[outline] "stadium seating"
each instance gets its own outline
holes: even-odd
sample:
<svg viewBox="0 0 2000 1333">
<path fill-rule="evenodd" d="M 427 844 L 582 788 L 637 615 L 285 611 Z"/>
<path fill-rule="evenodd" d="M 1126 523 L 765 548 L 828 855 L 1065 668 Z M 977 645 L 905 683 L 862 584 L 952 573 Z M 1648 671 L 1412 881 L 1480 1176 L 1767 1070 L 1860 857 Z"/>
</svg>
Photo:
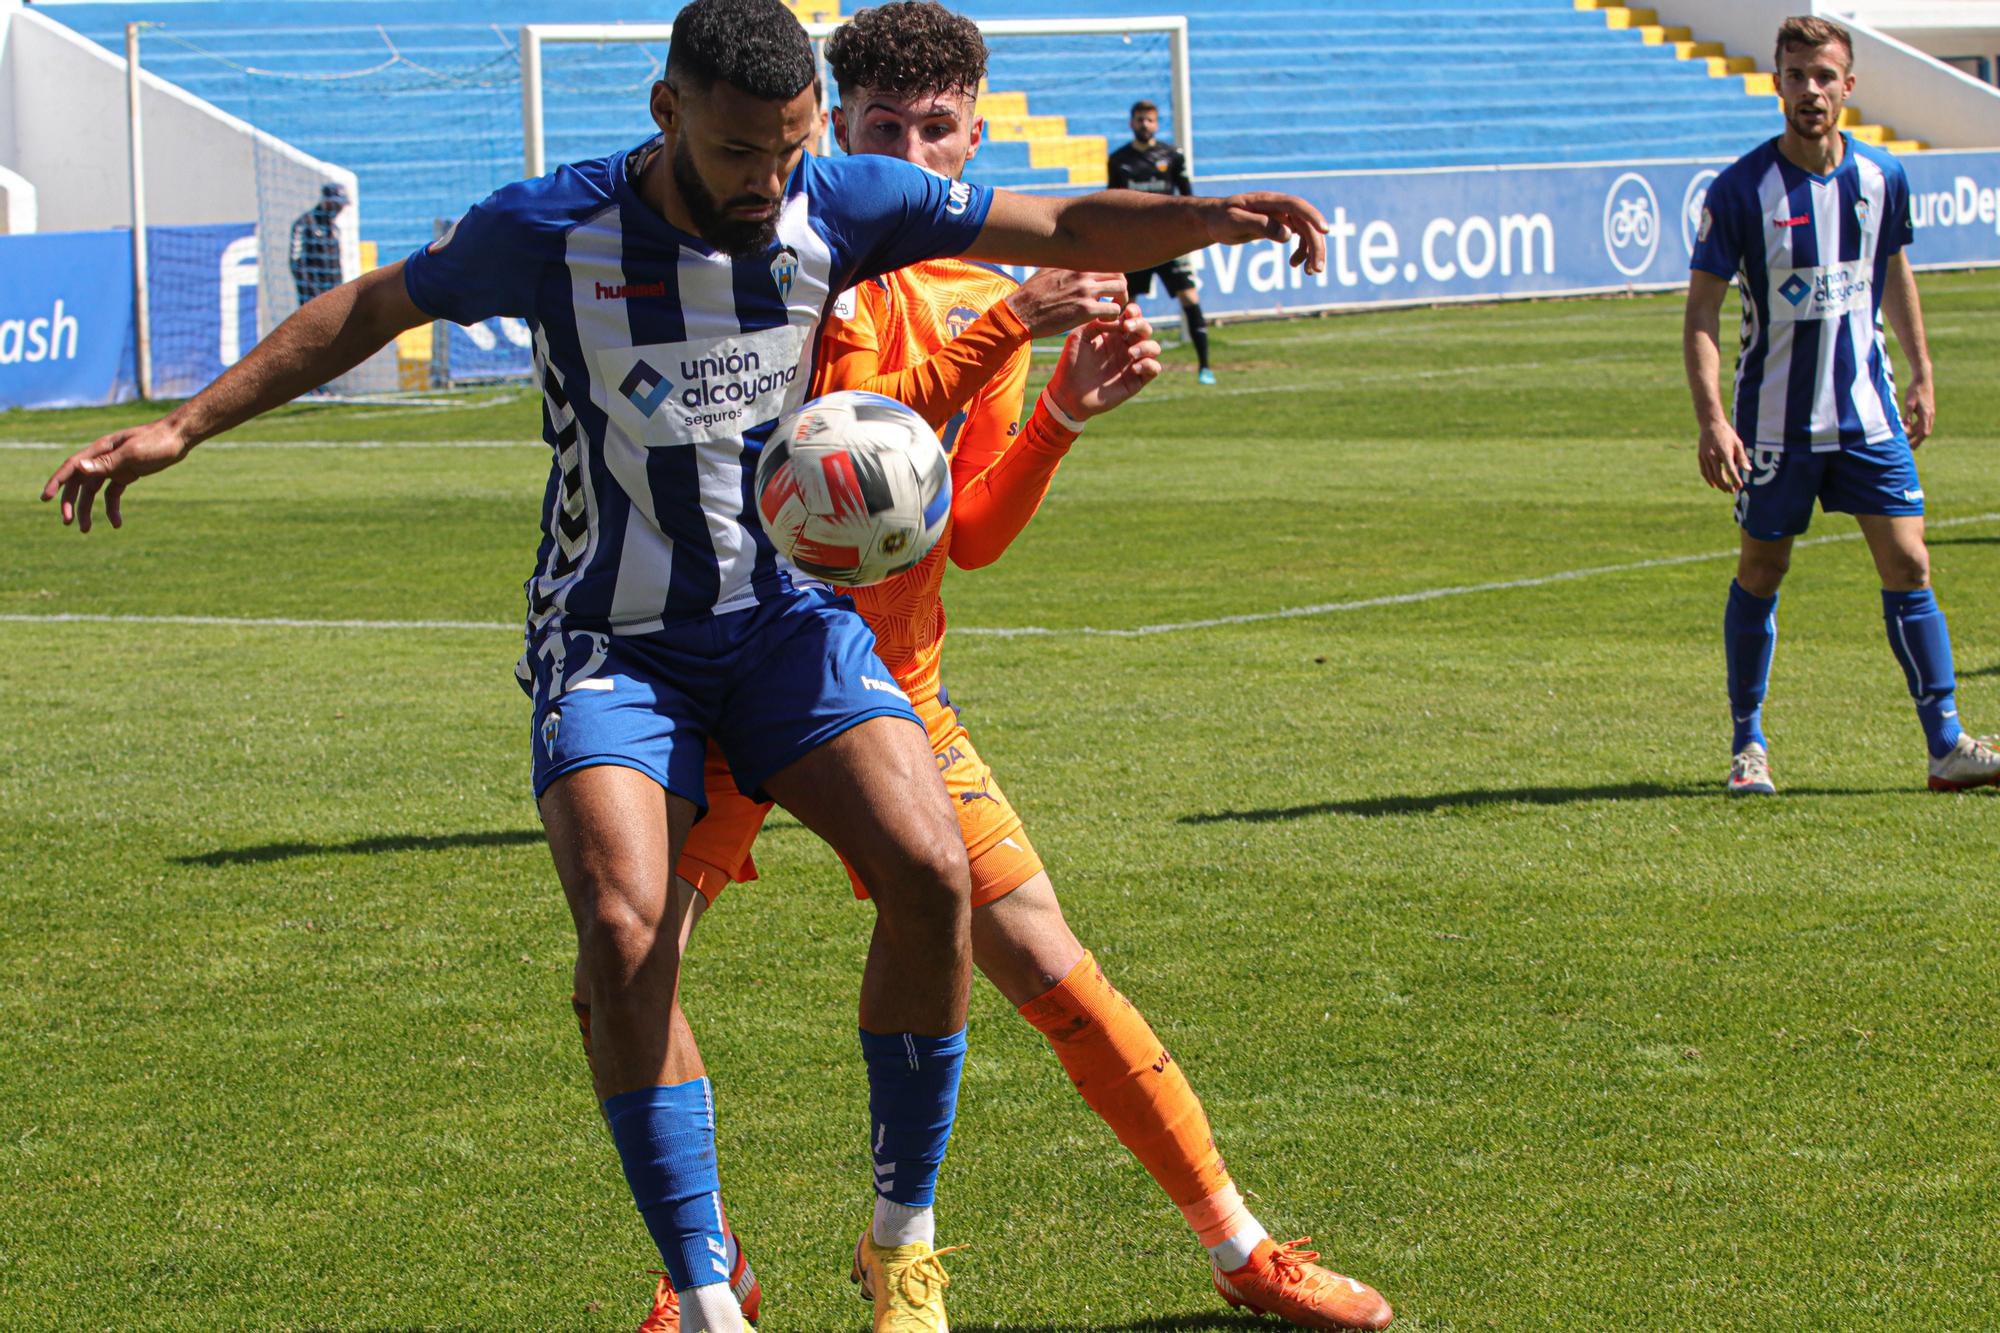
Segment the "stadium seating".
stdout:
<svg viewBox="0 0 2000 1333">
<path fill-rule="evenodd" d="M 1777 128 L 1771 98 L 1747 95 L 1741 64 L 1653 24 L 1649 11 L 1579 11 L 1574 0 L 1078 0 L 1039 6 L 1016 0 L 960 0 L 973 17 L 1188 15 L 1199 173 L 1220 174 L 1736 155 Z M 658 21 L 665 9 L 649 0 L 487 0 L 473 22 L 457 0 L 182 0 L 162 5 L 129 2 L 56 6 L 46 12 L 116 50 L 128 19 L 152 19 L 143 57 L 151 70 L 311 153 L 356 170 L 362 183 L 365 231 L 390 255 L 429 238 L 436 220 L 520 172 L 517 28 L 527 21 Z M 1101 180 L 1102 142 L 1122 139 L 1129 102 L 1148 95 L 1170 113 L 1164 43 L 1142 53 L 1112 37 L 1073 41 L 997 41 L 990 78 L 995 134 L 974 164 L 975 177 L 1004 185 Z M 646 133 L 644 95 L 660 51 L 617 46 L 566 50 L 546 86 L 549 161 L 586 155 Z"/>
</svg>

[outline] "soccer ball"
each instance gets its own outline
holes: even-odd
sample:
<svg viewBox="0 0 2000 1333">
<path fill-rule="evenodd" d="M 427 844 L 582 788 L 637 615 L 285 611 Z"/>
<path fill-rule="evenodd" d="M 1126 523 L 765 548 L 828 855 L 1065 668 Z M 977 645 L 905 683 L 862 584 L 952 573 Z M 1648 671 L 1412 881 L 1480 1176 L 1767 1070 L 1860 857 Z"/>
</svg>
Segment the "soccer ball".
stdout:
<svg viewBox="0 0 2000 1333">
<path fill-rule="evenodd" d="M 886 396 L 850 389 L 808 401 L 779 419 L 762 450 L 755 476 L 756 507 L 764 529 L 779 552 L 804 574 L 843 586 L 871 585 L 914 567 L 930 550 L 944 531 L 951 501 L 950 465 L 936 434 L 914 410 Z"/>
</svg>

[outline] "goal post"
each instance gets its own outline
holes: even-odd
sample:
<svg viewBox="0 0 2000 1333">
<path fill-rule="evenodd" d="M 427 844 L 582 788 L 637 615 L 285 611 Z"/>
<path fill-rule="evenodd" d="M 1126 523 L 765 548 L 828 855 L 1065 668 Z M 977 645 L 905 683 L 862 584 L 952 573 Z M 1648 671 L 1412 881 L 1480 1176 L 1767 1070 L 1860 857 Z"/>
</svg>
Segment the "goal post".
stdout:
<svg viewBox="0 0 2000 1333">
<path fill-rule="evenodd" d="M 671 39 L 672 23 L 636 24 L 529 24 L 520 28 L 519 53 L 525 176 L 531 179 L 547 173 L 544 45 L 554 44 L 664 44 Z M 1176 141 L 1192 174 L 1194 167 L 1194 134 L 1186 16 L 1175 15 L 1126 18 L 979 21 L 976 25 L 986 37 L 1095 37 L 1161 33 L 1168 42 L 1173 126 Z M 840 26 L 831 22 L 804 25 L 823 68 L 825 40 Z"/>
</svg>

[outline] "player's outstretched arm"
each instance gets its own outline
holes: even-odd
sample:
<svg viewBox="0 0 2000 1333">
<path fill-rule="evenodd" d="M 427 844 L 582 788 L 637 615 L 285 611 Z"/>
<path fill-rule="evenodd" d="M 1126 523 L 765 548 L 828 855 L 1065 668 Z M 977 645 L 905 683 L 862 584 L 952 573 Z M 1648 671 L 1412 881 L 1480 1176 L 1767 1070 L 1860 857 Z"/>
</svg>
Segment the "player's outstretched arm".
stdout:
<svg viewBox="0 0 2000 1333">
<path fill-rule="evenodd" d="M 66 459 L 43 488 L 42 500 L 61 498 L 61 521 L 90 532 L 93 502 L 102 487 L 105 512 L 114 527 L 122 526 L 121 499 L 127 485 L 178 462 L 196 445 L 344 374 L 387 344 L 396 334 L 432 319 L 407 296 L 400 261 L 336 287 L 304 305 L 198 395 L 155 422 L 106 435 Z"/>
<path fill-rule="evenodd" d="M 837 313 L 826 323 L 828 360 L 820 392 L 849 389 L 878 393 L 904 402 L 938 432 L 1009 364 L 1015 353 L 1032 339 L 1058 335 L 1121 307 L 1127 290 L 1123 273 L 1083 273 L 1043 268 L 964 330 L 918 364 L 902 371 L 883 372 L 872 335 L 852 342 L 845 335 L 849 324 Z"/>
<path fill-rule="evenodd" d="M 1750 468 L 1748 453 L 1732 425 L 1722 399 L 1719 382 L 1720 369 L 1719 332 L 1720 310 L 1729 285 L 1726 280 L 1699 269 L 1692 271 L 1684 317 L 1683 344 L 1685 370 L 1699 429 L 1698 460 L 1703 479 L 1710 487 L 1733 493 L 1741 488 Z"/>
<path fill-rule="evenodd" d="M 1324 270 L 1326 223 L 1314 205 L 1293 195 L 1256 191 L 1224 198 L 1171 196 L 1115 189 L 1071 198 L 1032 196 L 996 189 L 980 233 L 965 253 L 971 258 L 1083 270 L 1139 271 L 1214 243 L 1227 244 L 1296 239 L 1290 262 L 1312 274 Z"/>
<path fill-rule="evenodd" d="M 1137 305 L 1128 305 L 1118 318 L 1094 321 L 1070 333 L 1050 382 L 1024 428 L 954 494 L 951 560 L 963 569 L 979 568 L 998 559 L 1037 511 L 1082 424 L 1130 399 L 1160 374 L 1160 347 Z M 1003 400 L 1009 425 L 1018 417 L 1024 374 Z M 980 440 L 961 435 L 961 458 Z"/>
<path fill-rule="evenodd" d="M 1935 402 L 1931 363 L 1914 272 L 1906 252 L 1898 251 L 1888 261 L 1882 308 L 1910 367 L 1904 405 L 1905 427 L 1911 446 L 1919 446 L 1932 432 L 1935 425 Z"/>
</svg>

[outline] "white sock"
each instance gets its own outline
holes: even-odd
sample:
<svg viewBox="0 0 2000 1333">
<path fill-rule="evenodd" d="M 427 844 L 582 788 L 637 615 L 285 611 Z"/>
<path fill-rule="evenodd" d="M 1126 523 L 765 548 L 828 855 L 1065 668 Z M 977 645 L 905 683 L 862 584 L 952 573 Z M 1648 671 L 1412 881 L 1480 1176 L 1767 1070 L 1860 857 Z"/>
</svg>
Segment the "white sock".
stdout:
<svg viewBox="0 0 2000 1333">
<path fill-rule="evenodd" d="M 693 1287 L 679 1292 L 681 1314 L 679 1328 L 682 1333 L 744 1333 L 745 1328 L 740 1308 L 725 1281 Z"/>
<path fill-rule="evenodd" d="M 921 1241 L 927 1244 L 934 1244 L 935 1232 L 934 1210 L 930 1207 L 899 1204 L 878 1195 L 875 1200 L 872 1228 L 874 1244 L 884 1247 L 894 1247 Z"/>
<path fill-rule="evenodd" d="M 1249 1262 L 1253 1252 L 1259 1242 L 1268 1238 L 1268 1234 L 1261 1225 L 1253 1220 L 1248 1228 L 1233 1235 L 1219 1245 L 1206 1247 L 1216 1267 L 1226 1273 L 1240 1268 Z"/>
</svg>

